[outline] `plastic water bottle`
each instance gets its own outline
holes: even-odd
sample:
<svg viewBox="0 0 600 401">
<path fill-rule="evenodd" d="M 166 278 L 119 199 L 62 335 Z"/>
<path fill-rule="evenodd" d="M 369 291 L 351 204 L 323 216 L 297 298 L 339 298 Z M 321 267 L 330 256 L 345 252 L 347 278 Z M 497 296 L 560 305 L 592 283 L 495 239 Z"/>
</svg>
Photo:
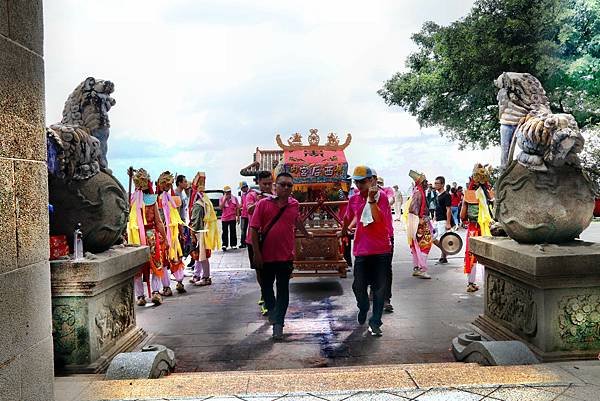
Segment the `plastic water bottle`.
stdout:
<svg viewBox="0 0 600 401">
<path fill-rule="evenodd" d="M 74 232 L 74 247 L 73 245 L 74 253 L 74 260 L 79 260 L 83 259 L 83 245 L 82 238 L 81 223 L 78 223 L 76 230 Z"/>
</svg>

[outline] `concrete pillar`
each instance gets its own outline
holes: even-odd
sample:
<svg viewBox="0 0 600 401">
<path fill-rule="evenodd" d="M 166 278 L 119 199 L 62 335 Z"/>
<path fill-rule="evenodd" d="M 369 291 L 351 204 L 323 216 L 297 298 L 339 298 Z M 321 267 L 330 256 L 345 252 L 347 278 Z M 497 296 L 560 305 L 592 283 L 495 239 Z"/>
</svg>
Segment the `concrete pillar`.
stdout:
<svg viewBox="0 0 600 401">
<path fill-rule="evenodd" d="M 46 151 L 44 125 L 44 81 L 42 0 L 0 0 L 0 392 L 2 400 L 53 400 L 53 367 L 48 229 Z"/>
</svg>

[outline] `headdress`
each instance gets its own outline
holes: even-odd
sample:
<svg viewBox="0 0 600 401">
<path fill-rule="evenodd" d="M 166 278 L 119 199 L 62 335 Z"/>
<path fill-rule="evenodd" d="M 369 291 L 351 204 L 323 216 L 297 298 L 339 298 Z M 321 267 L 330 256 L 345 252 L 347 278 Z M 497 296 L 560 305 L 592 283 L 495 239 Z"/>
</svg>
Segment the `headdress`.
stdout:
<svg viewBox="0 0 600 401">
<path fill-rule="evenodd" d="M 197 172 L 192 182 L 192 188 L 197 190 L 198 191 L 202 192 L 205 190 L 205 186 L 206 176 L 204 172 Z"/>
<path fill-rule="evenodd" d="M 474 167 L 472 177 L 473 181 L 477 184 L 482 184 L 489 183 L 492 167 L 489 165 L 482 165 L 481 163 L 477 163 Z"/>
<path fill-rule="evenodd" d="M 409 175 L 417 184 L 423 183 L 426 179 L 426 176 L 422 173 L 418 172 L 414 170 L 410 170 Z"/>
<path fill-rule="evenodd" d="M 142 190 L 140 191 L 148 190 L 152 191 L 152 185 L 150 177 L 148 173 L 145 169 L 141 168 L 136 170 L 133 176 L 133 180 L 136 190 Z"/>
<path fill-rule="evenodd" d="M 168 171 L 164 171 L 166 172 L 161 173 L 158 178 L 157 183 L 160 189 L 166 188 L 172 185 L 174 181 L 174 176 Z"/>
</svg>

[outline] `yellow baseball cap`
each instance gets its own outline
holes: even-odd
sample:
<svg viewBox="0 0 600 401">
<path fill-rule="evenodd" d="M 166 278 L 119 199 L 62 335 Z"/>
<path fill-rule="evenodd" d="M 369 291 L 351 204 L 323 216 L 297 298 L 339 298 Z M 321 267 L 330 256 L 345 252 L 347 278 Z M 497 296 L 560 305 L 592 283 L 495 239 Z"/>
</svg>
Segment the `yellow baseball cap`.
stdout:
<svg viewBox="0 0 600 401">
<path fill-rule="evenodd" d="M 224 186 L 223 190 L 226 192 L 230 192 L 231 191 L 231 187 L 229 186 Z"/>
<path fill-rule="evenodd" d="M 363 165 L 358 165 L 360 166 L 355 167 L 353 172 L 352 179 L 355 180 L 361 180 L 366 178 L 370 178 L 373 176 L 373 172 L 371 168 L 367 166 Z"/>
</svg>

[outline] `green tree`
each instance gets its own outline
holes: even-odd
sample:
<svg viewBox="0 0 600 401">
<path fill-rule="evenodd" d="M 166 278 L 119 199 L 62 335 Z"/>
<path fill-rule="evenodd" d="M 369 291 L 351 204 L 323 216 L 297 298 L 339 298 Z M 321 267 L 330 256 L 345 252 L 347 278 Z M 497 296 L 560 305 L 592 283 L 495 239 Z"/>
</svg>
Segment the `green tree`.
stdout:
<svg viewBox="0 0 600 401">
<path fill-rule="evenodd" d="M 596 126 L 597 127 L 585 129 L 582 133 L 585 139 L 585 144 L 581 156 L 582 166 L 594 184 L 594 188 L 596 192 L 596 196 L 600 196 L 600 127 Z"/>
<path fill-rule="evenodd" d="M 442 134 L 458 142 L 460 146 L 485 147 L 499 143 L 499 127 L 496 91 L 492 81 L 504 71 L 529 72 L 536 76 L 544 86 L 554 111 L 573 113 L 581 127 L 600 123 L 600 3 L 596 0 L 477 0 L 467 16 L 447 26 L 441 26 L 432 22 L 425 23 L 420 31 L 411 37 L 419 49 L 408 57 L 405 71 L 395 74 L 378 92 L 389 105 L 398 105 L 417 117 L 421 126 L 438 126 Z"/>
</svg>

